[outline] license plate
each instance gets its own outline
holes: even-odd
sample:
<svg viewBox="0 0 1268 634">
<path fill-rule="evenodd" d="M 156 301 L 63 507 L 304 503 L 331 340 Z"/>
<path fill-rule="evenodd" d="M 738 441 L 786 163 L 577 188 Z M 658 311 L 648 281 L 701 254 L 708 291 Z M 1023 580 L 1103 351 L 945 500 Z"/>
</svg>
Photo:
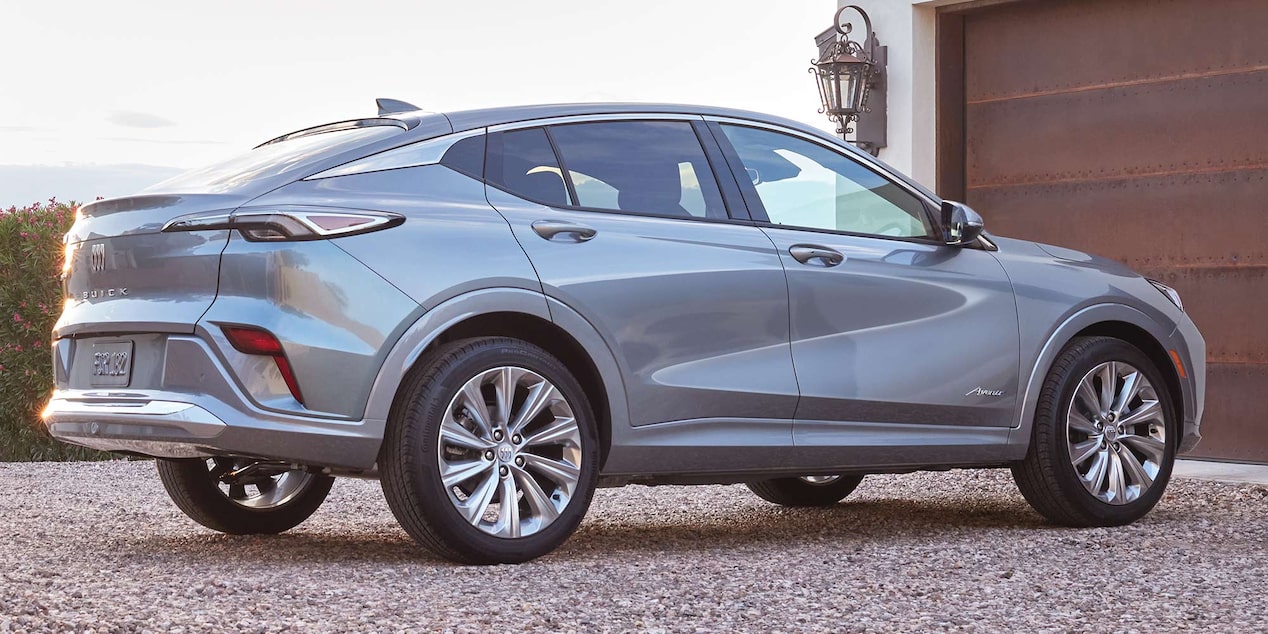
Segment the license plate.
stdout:
<svg viewBox="0 0 1268 634">
<path fill-rule="evenodd" d="M 90 380 L 90 385 L 95 386 L 124 387 L 129 386 L 133 353 L 133 342 L 115 342 L 113 343 L 94 343 L 92 349 L 92 366 Z"/>
</svg>

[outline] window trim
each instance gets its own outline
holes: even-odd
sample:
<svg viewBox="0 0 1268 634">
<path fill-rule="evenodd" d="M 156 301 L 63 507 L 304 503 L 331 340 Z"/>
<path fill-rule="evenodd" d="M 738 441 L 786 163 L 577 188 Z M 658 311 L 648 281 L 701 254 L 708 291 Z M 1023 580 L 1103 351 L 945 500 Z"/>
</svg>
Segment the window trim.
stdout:
<svg viewBox="0 0 1268 634">
<path fill-rule="evenodd" d="M 691 128 L 700 146 L 718 189 L 727 217 L 721 218 L 673 215 L 647 212 L 590 207 L 573 204 L 562 206 L 530 198 L 489 181 L 487 175 L 488 149 L 489 145 L 486 140 L 486 178 L 482 179 L 486 186 L 495 188 L 512 196 L 555 210 L 591 212 L 692 222 L 703 222 L 752 226 L 758 224 L 749 218 L 738 218 L 720 181 L 723 175 L 718 172 L 719 168 L 710 158 L 709 146 L 693 124 Z M 551 126 L 572 124 L 625 121 L 684 121 L 690 123 L 703 123 L 703 115 L 668 113 L 616 113 L 595 115 L 576 115 L 535 119 L 501 124 L 484 128 L 486 134 L 536 128 L 542 128 L 550 142 L 562 174 L 567 174 L 567 169 L 550 133 Z M 575 196 L 570 177 L 563 176 L 570 195 Z"/>
<path fill-rule="evenodd" d="M 814 135 L 764 122 L 730 117 L 705 116 L 704 119 L 723 153 L 754 223 L 758 226 L 794 230 L 826 233 L 836 235 L 874 238 L 946 246 L 941 236 L 945 231 L 934 209 L 940 209 L 941 205 L 881 165 L 855 157 L 848 151 L 827 143 Z M 745 189 L 741 176 L 748 177 L 736 152 L 720 125 L 730 125 L 760 129 L 795 137 L 820 146 L 860 165 L 915 197 L 921 204 L 934 235 L 927 236 L 892 236 L 795 225 L 787 225 L 772 222 L 760 199 L 751 200 L 756 194 Z M 759 219 L 753 211 L 753 202 L 756 202 L 765 219 Z"/>
</svg>

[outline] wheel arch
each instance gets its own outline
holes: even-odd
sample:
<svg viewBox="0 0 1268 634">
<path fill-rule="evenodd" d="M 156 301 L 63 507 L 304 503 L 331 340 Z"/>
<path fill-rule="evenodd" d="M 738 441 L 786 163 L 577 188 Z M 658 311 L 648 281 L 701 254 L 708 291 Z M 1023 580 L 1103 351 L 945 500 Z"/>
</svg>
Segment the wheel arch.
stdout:
<svg viewBox="0 0 1268 634">
<path fill-rule="evenodd" d="M 513 288 L 498 288 L 471 292 L 451 299 L 427 312 L 406 330 L 389 353 L 373 385 L 366 411 L 365 423 L 379 426 L 378 435 L 381 442 L 391 409 L 407 376 L 417 369 L 418 362 L 429 350 L 454 340 L 483 336 L 505 336 L 523 340 L 542 348 L 562 361 L 581 385 L 595 416 L 600 438 L 601 464 L 605 463 L 612 444 L 613 428 L 627 419 L 623 387 L 614 358 L 596 330 L 579 327 L 576 319 L 566 320 L 563 327 L 551 318 L 552 308 L 558 313 L 559 306 L 549 306 L 546 297 L 539 293 Z"/>
<path fill-rule="evenodd" d="M 1035 356 L 1029 377 L 1023 376 L 1022 396 L 1016 425 L 1010 433 L 1008 443 L 1011 449 L 1012 458 L 1020 460 L 1029 448 L 1034 416 L 1041 388 L 1056 358 L 1074 338 L 1082 336 L 1106 336 L 1121 339 L 1140 349 L 1153 362 L 1164 379 L 1173 398 L 1173 413 L 1179 426 L 1183 426 L 1187 394 L 1163 343 L 1174 330 L 1174 326 L 1166 327 L 1157 323 L 1138 309 L 1122 304 L 1097 304 L 1082 308 L 1070 315 L 1051 332 Z"/>
<path fill-rule="evenodd" d="M 1179 376 L 1165 346 L 1147 331 L 1131 323 L 1120 321 L 1105 321 L 1091 325 L 1076 333 L 1073 337 L 1092 336 L 1105 336 L 1125 341 L 1143 352 L 1163 377 L 1172 398 L 1172 414 L 1179 425 L 1183 425 L 1183 414 L 1185 410 L 1185 397 Z"/>
<path fill-rule="evenodd" d="M 605 462 L 611 446 L 611 418 L 609 401 L 599 370 L 584 347 L 568 332 L 551 321 L 527 313 L 508 311 L 499 311 L 472 316 L 449 327 L 431 342 L 423 352 L 456 340 L 477 337 L 504 336 L 528 342 L 545 350 L 565 365 L 581 385 L 595 417 L 600 439 L 600 464 Z"/>
</svg>

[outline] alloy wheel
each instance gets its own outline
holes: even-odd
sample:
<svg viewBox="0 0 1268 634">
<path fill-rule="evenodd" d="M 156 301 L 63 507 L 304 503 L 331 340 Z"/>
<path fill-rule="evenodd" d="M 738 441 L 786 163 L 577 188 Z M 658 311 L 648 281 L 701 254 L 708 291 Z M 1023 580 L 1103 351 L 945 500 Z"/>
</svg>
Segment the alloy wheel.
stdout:
<svg viewBox="0 0 1268 634">
<path fill-rule="evenodd" d="M 503 366 L 484 371 L 467 381 L 453 398 L 445 412 L 437 442 L 440 476 L 451 503 L 465 520 L 487 534 L 507 539 L 535 534 L 553 523 L 576 493 L 582 466 L 581 432 L 572 407 L 553 384 L 534 371 L 512 366 Z"/>
<path fill-rule="evenodd" d="M 1067 412 L 1066 438 L 1070 461 L 1085 489 L 1102 502 L 1117 505 L 1127 504 L 1137 499 L 1152 487 L 1162 467 L 1166 453 L 1166 414 L 1154 387 L 1143 372 L 1128 363 L 1117 361 L 1108 361 L 1095 366 L 1078 383 Z"/>
<path fill-rule="evenodd" d="M 313 474 L 300 470 L 292 470 L 267 463 L 222 457 L 213 457 L 206 460 L 209 473 L 221 494 L 236 505 L 252 509 L 263 510 L 279 507 L 291 501 L 306 489 L 314 480 Z"/>
</svg>

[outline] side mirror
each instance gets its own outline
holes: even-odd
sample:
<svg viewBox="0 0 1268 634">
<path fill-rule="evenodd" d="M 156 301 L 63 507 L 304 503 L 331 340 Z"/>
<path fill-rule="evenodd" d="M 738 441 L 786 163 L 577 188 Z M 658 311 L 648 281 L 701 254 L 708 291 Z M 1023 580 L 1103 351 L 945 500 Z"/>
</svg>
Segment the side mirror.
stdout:
<svg viewBox="0 0 1268 634">
<path fill-rule="evenodd" d="M 970 207 L 962 203 L 951 201 L 943 201 L 942 206 L 942 220 L 945 233 L 944 238 L 948 245 L 963 245 L 972 243 L 980 236 L 984 229 L 984 219 Z"/>
</svg>

